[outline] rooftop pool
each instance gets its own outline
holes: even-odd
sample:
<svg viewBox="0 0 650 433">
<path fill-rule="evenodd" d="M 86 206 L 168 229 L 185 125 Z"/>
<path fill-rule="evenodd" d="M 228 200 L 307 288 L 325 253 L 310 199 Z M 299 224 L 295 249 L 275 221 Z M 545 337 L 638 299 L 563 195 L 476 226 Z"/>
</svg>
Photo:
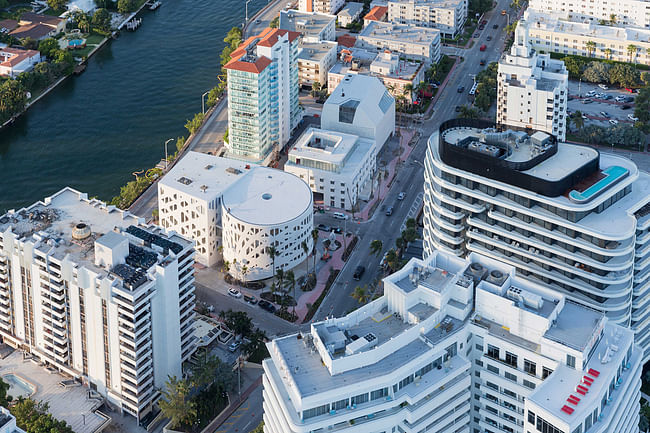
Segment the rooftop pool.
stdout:
<svg viewBox="0 0 650 433">
<path fill-rule="evenodd" d="M 10 385 L 8 392 L 13 398 L 24 397 L 28 397 L 32 395 L 36 390 L 34 386 L 19 376 L 10 373 L 8 374 L 2 375 L 2 379 Z"/>
</svg>

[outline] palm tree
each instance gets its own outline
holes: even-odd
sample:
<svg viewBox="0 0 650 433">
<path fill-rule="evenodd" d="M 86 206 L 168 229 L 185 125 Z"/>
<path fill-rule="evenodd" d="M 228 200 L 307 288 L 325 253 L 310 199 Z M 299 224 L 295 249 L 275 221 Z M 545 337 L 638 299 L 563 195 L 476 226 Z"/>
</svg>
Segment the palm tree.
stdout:
<svg viewBox="0 0 650 433">
<path fill-rule="evenodd" d="M 224 273 L 228 273 L 230 269 L 230 265 L 231 266 L 230 262 L 226 260 L 226 261 L 223 262 L 222 269 Z"/>
<path fill-rule="evenodd" d="M 310 274 L 309 273 L 309 263 L 308 259 L 309 253 L 309 248 L 308 244 L 306 240 L 304 240 L 301 242 L 301 246 L 305 255 L 306 259 L 305 260 L 307 271 L 306 275 Z"/>
<path fill-rule="evenodd" d="M 399 258 L 395 250 L 393 249 L 392 249 L 387 252 L 386 259 L 387 264 L 391 270 L 392 271 L 396 271 L 399 264 Z"/>
<path fill-rule="evenodd" d="M 370 244 L 370 250 L 371 254 L 373 254 L 377 256 L 382 250 L 383 246 L 383 242 L 380 240 L 373 240 Z"/>
<path fill-rule="evenodd" d="M 293 270 L 290 270 L 286 272 L 285 277 L 285 284 L 287 288 L 292 290 L 293 294 L 294 303 L 293 308 L 293 313 L 295 316 L 295 306 L 296 302 L 295 293 L 295 287 L 296 283 L 295 276 Z"/>
<path fill-rule="evenodd" d="M 605 50 L 604 48 L 604 53 L 609 61 L 610 59 L 611 61 L 612 54 L 612 50 L 610 48 L 606 48 Z"/>
<path fill-rule="evenodd" d="M 631 44 L 627 46 L 627 53 L 629 57 L 629 61 L 631 64 L 633 60 L 632 59 L 635 54 L 636 54 L 637 50 L 637 46 L 633 44 Z"/>
<path fill-rule="evenodd" d="M 617 23 L 617 15 L 613 13 L 611 14 L 610 15 L 610 23 L 613 25 Z"/>
<path fill-rule="evenodd" d="M 423 81 L 420 81 L 417 86 L 416 88 L 418 92 L 418 93 L 422 95 L 424 92 L 428 90 L 429 86 L 429 84 Z"/>
<path fill-rule="evenodd" d="M 313 268 L 315 274 L 316 268 L 316 264 L 317 248 L 317 244 L 319 237 L 319 233 L 318 229 L 313 229 L 311 233 L 311 234 L 313 241 L 313 258 L 314 264 Z"/>
<path fill-rule="evenodd" d="M 241 271 L 243 282 L 243 287 L 246 287 L 246 274 L 248 273 L 249 269 L 247 265 L 243 265 L 241 269 Z"/>
<path fill-rule="evenodd" d="M 592 57 L 594 52 L 596 48 L 596 43 L 593 41 L 589 41 L 585 42 L 585 47 L 587 51 L 589 57 Z"/>
<path fill-rule="evenodd" d="M 173 427 L 178 427 L 183 424 L 193 424 L 197 414 L 195 403 L 189 398 L 190 392 L 190 382 L 184 379 L 179 379 L 175 376 L 169 376 L 162 393 L 162 397 L 159 401 L 159 406 L 165 417 L 169 418 Z"/>
<path fill-rule="evenodd" d="M 272 274 L 274 278 L 275 276 L 275 259 L 277 255 L 277 249 L 273 246 L 268 246 L 266 249 L 267 256 L 268 254 L 272 261 Z M 275 281 L 272 282 L 272 288 L 274 283 L 275 285 Z"/>
<path fill-rule="evenodd" d="M 580 111 L 576 111 L 573 115 L 571 119 L 575 127 L 579 130 L 581 130 L 584 126 L 584 119 L 582 118 L 582 114 Z"/>
<path fill-rule="evenodd" d="M 464 105 L 460 106 L 459 116 L 462 118 L 474 119 L 478 119 L 480 117 L 479 112 L 476 108 Z"/>
<path fill-rule="evenodd" d="M 284 287 L 283 286 L 283 281 L 285 276 L 284 269 L 280 268 L 276 270 L 276 278 L 278 279 L 278 283 L 277 287 L 280 288 Z"/>
<path fill-rule="evenodd" d="M 409 106 L 413 99 L 413 94 L 414 86 L 410 83 L 405 84 L 402 89 L 402 94 L 403 94 L 406 101 L 408 100 Z"/>
<path fill-rule="evenodd" d="M 360 304 L 367 302 L 369 295 L 365 289 L 359 286 L 356 286 L 351 296 L 352 297 L 357 300 Z"/>
</svg>

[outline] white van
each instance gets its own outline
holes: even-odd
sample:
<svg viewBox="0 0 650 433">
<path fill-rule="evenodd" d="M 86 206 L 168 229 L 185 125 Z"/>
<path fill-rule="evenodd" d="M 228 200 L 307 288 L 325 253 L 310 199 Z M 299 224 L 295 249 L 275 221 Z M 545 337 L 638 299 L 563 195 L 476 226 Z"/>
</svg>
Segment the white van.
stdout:
<svg viewBox="0 0 650 433">
<path fill-rule="evenodd" d="M 335 219 L 346 220 L 348 219 L 348 216 L 340 212 L 333 212 L 332 215 Z"/>
</svg>

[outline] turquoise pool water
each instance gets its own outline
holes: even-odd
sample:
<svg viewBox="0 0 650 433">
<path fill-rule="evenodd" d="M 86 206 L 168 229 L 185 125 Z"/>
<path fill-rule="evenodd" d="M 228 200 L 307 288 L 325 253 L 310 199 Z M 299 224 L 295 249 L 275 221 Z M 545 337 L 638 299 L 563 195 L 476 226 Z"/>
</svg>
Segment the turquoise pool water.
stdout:
<svg viewBox="0 0 650 433">
<path fill-rule="evenodd" d="M 72 40 L 69 40 L 68 42 L 68 46 L 76 47 L 84 44 L 84 41 L 80 39 L 76 39 Z"/>
<path fill-rule="evenodd" d="M 34 387 L 18 376 L 11 374 L 6 374 L 2 376 L 2 379 L 10 385 L 8 392 L 13 398 L 24 397 L 28 397 L 34 393 L 35 391 Z"/>
<path fill-rule="evenodd" d="M 629 174 L 629 170 L 623 167 L 617 166 L 611 166 L 604 170 L 603 172 L 606 176 L 594 184 L 584 191 L 580 192 L 573 190 L 569 193 L 569 198 L 573 201 L 579 203 L 584 203 L 589 201 L 595 196 L 608 188 L 621 179 L 625 177 Z"/>
</svg>

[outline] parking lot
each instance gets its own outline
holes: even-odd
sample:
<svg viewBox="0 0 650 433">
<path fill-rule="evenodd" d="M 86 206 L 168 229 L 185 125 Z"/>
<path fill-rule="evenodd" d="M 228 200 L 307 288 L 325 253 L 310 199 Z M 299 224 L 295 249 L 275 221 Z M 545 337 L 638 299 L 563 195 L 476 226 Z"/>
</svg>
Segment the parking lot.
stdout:
<svg viewBox="0 0 650 433">
<path fill-rule="evenodd" d="M 624 89 L 613 88 L 603 89 L 596 84 L 571 81 L 569 83 L 569 93 L 571 98 L 568 102 L 568 110 L 572 113 L 579 111 L 584 115 L 585 121 L 585 125 L 592 125 L 607 126 L 611 125 L 610 118 L 621 124 L 627 123 L 631 125 L 633 122 L 628 116 L 634 116 L 634 102 L 616 101 L 616 97 L 635 97 L 637 94 L 632 94 Z M 592 95 L 595 91 L 596 95 Z"/>
</svg>

